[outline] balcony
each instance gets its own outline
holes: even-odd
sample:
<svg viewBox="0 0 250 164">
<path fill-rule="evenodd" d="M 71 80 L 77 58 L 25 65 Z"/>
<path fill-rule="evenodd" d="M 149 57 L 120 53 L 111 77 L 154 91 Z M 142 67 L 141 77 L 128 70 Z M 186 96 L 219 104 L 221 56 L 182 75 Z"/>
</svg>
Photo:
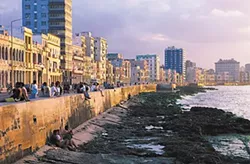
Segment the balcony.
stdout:
<svg viewBox="0 0 250 164">
<path fill-rule="evenodd" d="M 47 46 L 47 44 L 44 48 L 43 46 L 44 51 L 49 52 L 50 50 Z"/>
<path fill-rule="evenodd" d="M 74 55 L 73 58 L 75 60 L 84 61 L 83 57 L 82 56 L 78 56 Z"/>
<path fill-rule="evenodd" d="M 57 68 L 53 68 L 52 71 L 53 72 L 57 72 L 59 70 Z"/>
<path fill-rule="evenodd" d="M 32 66 L 32 63 L 26 63 L 26 67 L 28 68 L 32 68 L 33 64 Z"/>
<path fill-rule="evenodd" d="M 8 65 L 8 61 L 0 59 L 0 64 L 3 65 Z"/>
<path fill-rule="evenodd" d="M 83 70 L 79 70 L 75 69 L 74 71 L 73 69 L 73 73 L 78 74 L 83 74 Z"/>
<path fill-rule="evenodd" d="M 26 44 L 25 47 L 26 50 L 31 50 L 32 48 L 31 44 Z"/>
</svg>

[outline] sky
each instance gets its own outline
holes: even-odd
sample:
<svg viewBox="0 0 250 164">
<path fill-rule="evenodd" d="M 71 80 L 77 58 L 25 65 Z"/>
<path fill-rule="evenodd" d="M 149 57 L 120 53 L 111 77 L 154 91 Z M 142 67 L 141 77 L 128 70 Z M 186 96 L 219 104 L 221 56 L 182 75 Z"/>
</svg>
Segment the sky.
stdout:
<svg viewBox="0 0 250 164">
<path fill-rule="evenodd" d="M 108 51 L 122 53 L 125 58 L 134 58 L 138 54 L 159 54 L 163 64 L 164 60 L 164 49 L 170 46 L 184 49 L 186 54 L 186 59 L 196 62 L 198 66 L 205 68 L 214 68 L 214 63 L 220 59 L 229 59 L 234 58 L 239 61 L 243 65 L 250 62 L 250 12 L 249 8 L 250 4 L 250 0 L 73 0 L 73 32 L 91 31 L 94 36 L 101 36 L 106 38 L 109 46 Z M 0 7 L 0 25 L 9 26 L 11 19 L 21 18 L 21 0 L 1 0 Z"/>
</svg>

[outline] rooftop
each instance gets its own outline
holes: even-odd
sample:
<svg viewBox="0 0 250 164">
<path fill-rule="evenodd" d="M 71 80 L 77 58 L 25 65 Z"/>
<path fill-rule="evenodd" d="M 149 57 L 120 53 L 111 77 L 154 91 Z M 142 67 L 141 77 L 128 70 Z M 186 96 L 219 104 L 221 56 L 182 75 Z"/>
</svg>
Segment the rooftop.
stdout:
<svg viewBox="0 0 250 164">
<path fill-rule="evenodd" d="M 157 57 L 159 55 L 153 54 L 146 54 L 142 55 L 136 55 L 136 58 L 140 58 L 149 57 Z"/>
<path fill-rule="evenodd" d="M 171 46 L 173 47 L 169 47 L 164 50 L 181 50 L 182 51 L 184 49 L 180 48 L 176 48 L 175 46 Z"/>
<path fill-rule="evenodd" d="M 214 64 L 230 63 L 240 63 L 238 62 L 234 59 L 233 58 L 231 59 L 219 59 L 219 61 Z"/>
</svg>

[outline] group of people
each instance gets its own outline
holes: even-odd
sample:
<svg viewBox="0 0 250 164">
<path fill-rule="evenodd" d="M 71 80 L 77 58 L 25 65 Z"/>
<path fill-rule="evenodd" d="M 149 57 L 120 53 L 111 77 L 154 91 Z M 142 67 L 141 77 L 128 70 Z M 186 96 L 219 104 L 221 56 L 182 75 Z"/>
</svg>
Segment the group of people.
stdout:
<svg viewBox="0 0 250 164">
<path fill-rule="evenodd" d="M 76 151 L 77 150 L 77 146 L 76 145 L 72 139 L 73 139 L 73 131 L 69 129 L 69 127 L 70 126 L 66 125 L 64 130 L 60 130 L 58 129 L 53 131 L 53 133 L 50 139 L 50 143 L 56 146 L 61 148 L 66 149 L 73 151 Z"/>
<path fill-rule="evenodd" d="M 15 85 L 15 87 L 12 91 L 12 95 L 8 98 L 6 98 L 2 100 L 0 100 L 0 102 L 13 102 L 26 101 L 30 101 L 29 97 L 28 92 L 24 84 L 25 83 L 19 82 L 18 81 Z"/>
<path fill-rule="evenodd" d="M 31 85 L 26 85 L 22 82 L 17 82 L 14 87 L 15 88 L 12 88 L 10 92 L 11 96 L 8 98 L 1 99 L 0 102 L 13 102 L 26 101 L 30 101 L 30 99 L 35 99 L 38 97 L 50 97 L 61 96 L 63 91 L 63 89 L 61 86 L 60 82 L 58 80 L 55 84 L 53 81 L 49 87 L 45 81 L 42 85 L 40 95 L 39 93 L 38 86 L 36 81 L 35 79 Z"/>
<path fill-rule="evenodd" d="M 63 93 L 63 89 L 59 81 L 58 80 L 55 84 L 53 81 L 49 87 L 47 83 L 48 82 L 44 82 L 42 85 L 41 90 L 41 95 L 39 96 L 44 97 L 48 97 L 61 96 Z"/>
<path fill-rule="evenodd" d="M 91 86 L 86 83 L 83 83 L 81 82 L 77 85 L 75 85 L 75 89 L 77 93 L 80 93 L 84 94 L 85 98 L 85 100 L 90 99 L 91 99 L 89 95 L 89 92 L 93 92 L 100 91 L 101 95 L 104 96 L 101 88 L 99 84 L 100 83 L 94 82 Z"/>
</svg>

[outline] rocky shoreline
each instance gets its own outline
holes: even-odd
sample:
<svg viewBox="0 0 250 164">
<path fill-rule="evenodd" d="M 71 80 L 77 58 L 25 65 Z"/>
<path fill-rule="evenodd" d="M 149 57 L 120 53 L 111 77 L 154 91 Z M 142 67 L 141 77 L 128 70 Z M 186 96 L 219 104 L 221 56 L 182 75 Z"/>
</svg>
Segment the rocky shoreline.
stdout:
<svg viewBox="0 0 250 164">
<path fill-rule="evenodd" d="M 107 114 L 113 114 L 116 110 L 116 115 L 120 116 L 120 122 L 101 124 L 102 130 L 95 132 L 96 138 L 80 146 L 80 152 L 70 152 L 59 149 L 48 150 L 43 156 L 38 159 L 35 163 L 109 163 L 150 163 L 155 164 L 159 163 L 173 164 L 171 163 L 184 164 L 212 164 L 223 163 L 233 164 L 237 163 L 244 164 L 250 163 L 250 159 L 239 157 L 224 155 L 215 150 L 211 143 L 207 139 L 208 136 L 230 135 L 231 134 L 245 135 L 250 134 L 250 121 L 242 118 L 237 117 L 233 114 L 218 109 L 195 107 L 187 111 L 182 110 L 181 105 L 177 104 L 177 100 L 183 95 L 191 95 L 200 92 L 206 92 L 201 88 L 184 88 L 180 88 L 180 93 L 144 93 L 134 97 L 125 104 L 117 106 L 115 111 L 108 111 Z M 105 115 L 101 118 L 105 119 Z M 93 122 L 94 126 L 97 123 Z"/>
<path fill-rule="evenodd" d="M 142 157 L 171 157 L 175 158 L 175 163 L 246 163 L 250 163 L 250 160 L 236 157 L 230 157 L 219 154 L 205 138 L 207 136 L 213 136 L 229 134 L 250 134 L 250 121 L 242 118 L 237 117 L 231 113 L 225 112 L 222 110 L 210 108 L 193 108 L 188 112 L 183 111 L 176 102 L 180 95 L 161 93 L 145 93 L 133 99 L 134 103 L 129 108 L 127 116 L 122 119 L 122 123 L 118 125 L 105 125 L 106 135 L 100 134 L 98 138 L 82 146 L 82 151 L 96 154 L 101 153 L 129 155 L 134 155 Z M 161 151 L 153 151 L 149 146 L 161 148 Z"/>
</svg>

